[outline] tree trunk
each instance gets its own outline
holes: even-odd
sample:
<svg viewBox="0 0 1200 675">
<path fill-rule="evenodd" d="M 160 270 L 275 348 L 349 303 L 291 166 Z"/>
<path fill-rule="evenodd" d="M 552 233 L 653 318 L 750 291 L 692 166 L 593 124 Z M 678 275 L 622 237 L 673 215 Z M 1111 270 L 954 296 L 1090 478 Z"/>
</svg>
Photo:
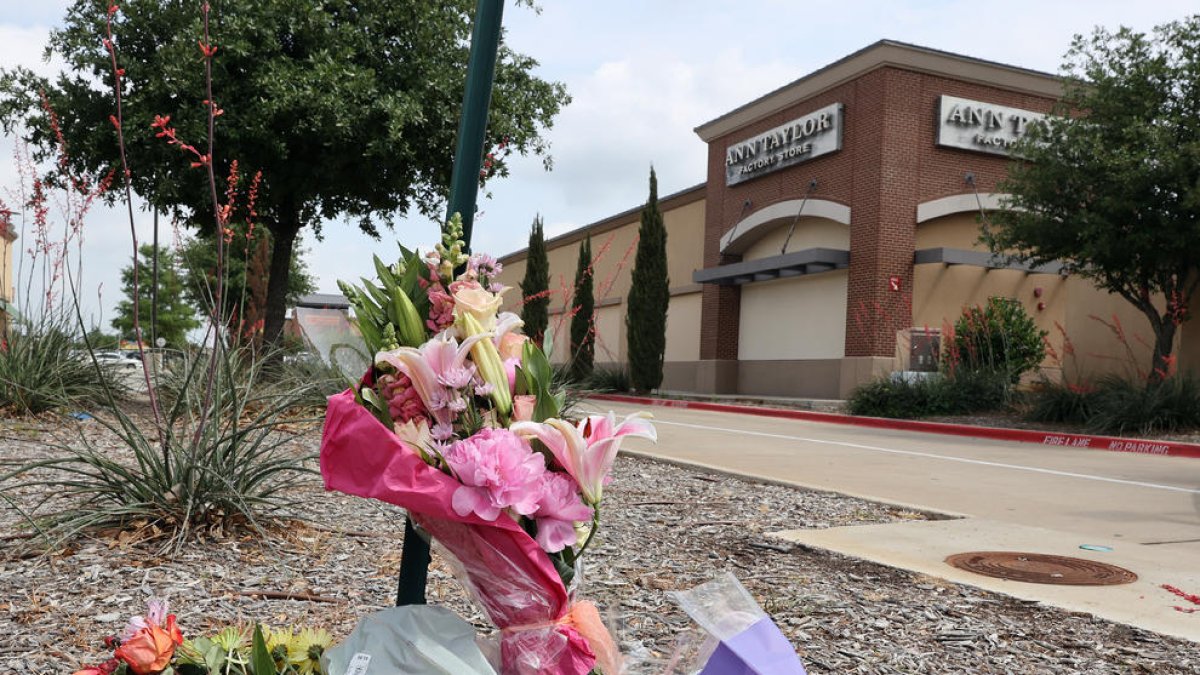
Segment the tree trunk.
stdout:
<svg viewBox="0 0 1200 675">
<path fill-rule="evenodd" d="M 283 218 L 272 228 L 273 242 L 269 271 L 263 333 L 263 344 L 270 346 L 280 346 L 286 310 L 287 291 L 289 284 L 290 265 L 295 242 L 300 226 L 297 213 L 283 213 Z"/>
<path fill-rule="evenodd" d="M 1169 317 L 1164 317 L 1155 327 L 1155 339 L 1151 370 L 1148 377 L 1148 384 L 1156 384 L 1166 379 L 1175 373 L 1175 358 L 1172 354 L 1177 324 Z"/>
</svg>

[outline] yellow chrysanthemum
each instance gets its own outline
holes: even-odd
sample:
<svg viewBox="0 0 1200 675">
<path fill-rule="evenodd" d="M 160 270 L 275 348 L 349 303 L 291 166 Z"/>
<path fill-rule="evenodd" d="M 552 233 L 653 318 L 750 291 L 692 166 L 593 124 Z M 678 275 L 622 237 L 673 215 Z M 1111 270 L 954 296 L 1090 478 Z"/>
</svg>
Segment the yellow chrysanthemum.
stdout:
<svg viewBox="0 0 1200 675">
<path fill-rule="evenodd" d="M 238 651 L 246 646 L 247 633 L 244 629 L 232 626 L 229 626 L 217 633 L 212 639 L 214 643 L 221 647 L 222 651 L 229 653 Z"/>
<path fill-rule="evenodd" d="M 293 637 L 293 629 L 290 627 L 283 627 L 276 629 L 263 625 L 262 631 L 268 652 L 273 652 L 276 648 L 288 645 Z"/>
<path fill-rule="evenodd" d="M 324 629 L 303 628 L 288 642 L 288 659 L 301 675 L 321 675 L 320 659 L 325 650 L 331 646 L 333 640 L 331 635 Z"/>
</svg>

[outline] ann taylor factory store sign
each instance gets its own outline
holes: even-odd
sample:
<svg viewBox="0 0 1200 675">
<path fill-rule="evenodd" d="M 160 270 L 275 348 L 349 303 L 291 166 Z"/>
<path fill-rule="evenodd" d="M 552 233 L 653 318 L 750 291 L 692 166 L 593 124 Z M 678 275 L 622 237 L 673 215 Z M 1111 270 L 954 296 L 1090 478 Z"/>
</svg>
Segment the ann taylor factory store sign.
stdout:
<svg viewBox="0 0 1200 675">
<path fill-rule="evenodd" d="M 731 145 L 726 152 L 726 184 L 732 185 L 842 149 L 843 109 L 841 103 L 835 103 L 751 138 Z"/>
<path fill-rule="evenodd" d="M 1009 155 L 1014 144 L 1024 136 L 1030 124 L 1037 124 L 1046 116 L 1035 112 L 943 95 L 939 99 L 937 145 L 1004 155 Z"/>
</svg>

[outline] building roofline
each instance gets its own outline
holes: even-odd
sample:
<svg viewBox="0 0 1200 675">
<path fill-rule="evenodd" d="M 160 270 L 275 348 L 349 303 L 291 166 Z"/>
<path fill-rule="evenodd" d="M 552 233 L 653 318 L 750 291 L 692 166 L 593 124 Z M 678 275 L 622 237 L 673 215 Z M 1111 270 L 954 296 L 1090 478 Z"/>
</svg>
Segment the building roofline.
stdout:
<svg viewBox="0 0 1200 675">
<path fill-rule="evenodd" d="M 693 130 L 706 142 L 712 141 L 855 78 L 882 67 L 892 67 L 946 76 L 1044 97 L 1057 99 L 1061 96 L 1063 79 L 1053 74 L 902 42 L 884 39 L 874 43 L 699 126 Z"/>
<path fill-rule="evenodd" d="M 616 229 L 629 221 L 630 217 L 639 214 L 644 204 L 626 210 L 614 215 L 546 240 L 545 246 L 549 250 L 581 240 L 588 234 L 597 235 Z M 704 198 L 708 182 L 703 182 L 659 198 L 660 210 L 665 211 L 681 207 Z M 528 252 L 528 246 L 500 257 L 498 261 L 503 265 L 524 260 Z"/>
</svg>

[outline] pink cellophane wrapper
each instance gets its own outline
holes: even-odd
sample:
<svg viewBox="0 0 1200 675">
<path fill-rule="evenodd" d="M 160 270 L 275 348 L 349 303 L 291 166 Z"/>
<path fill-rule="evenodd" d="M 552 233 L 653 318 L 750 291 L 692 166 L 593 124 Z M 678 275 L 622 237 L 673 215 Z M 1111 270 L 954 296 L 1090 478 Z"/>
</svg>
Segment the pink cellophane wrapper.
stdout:
<svg viewBox="0 0 1200 675">
<path fill-rule="evenodd" d="M 570 598 L 550 559 L 532 538 L 506 513 L 490 523 L 473 514 L 458 516 L 452 507 L 452 498 L 459 481 L 430 466 L 356 401 L 353 390 L 348 390 L 329 399 L 320 452 L 320 465 L 326 488 L 361 497 L 376 499 L 405 508 L 414 520 L 458 559 L 467 576 L 467 583 L 492 622 L 501 632 L 502 675 L 585 675 L 595 666 L 596 657 L 585 638 L 564 619 L 571 609 Z"/>
</svg>

